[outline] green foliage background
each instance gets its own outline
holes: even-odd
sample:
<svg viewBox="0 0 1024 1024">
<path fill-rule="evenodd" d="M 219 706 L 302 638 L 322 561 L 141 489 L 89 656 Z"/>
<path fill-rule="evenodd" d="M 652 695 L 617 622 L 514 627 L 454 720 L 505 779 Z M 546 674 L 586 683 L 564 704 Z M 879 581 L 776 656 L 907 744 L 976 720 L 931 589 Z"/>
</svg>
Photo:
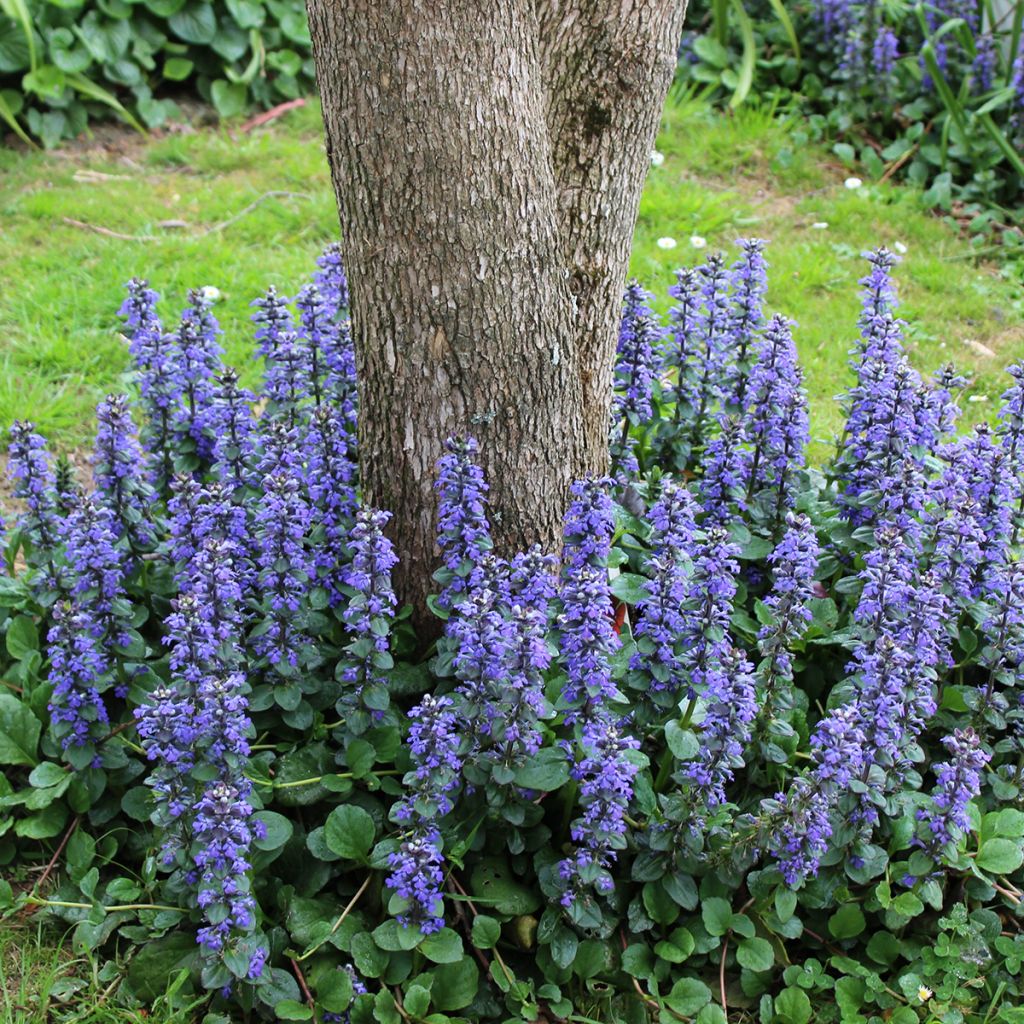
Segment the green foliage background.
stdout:
<svg viewBox="0 0 1024 1024">
<path fill-rule="evenodd" d="M 83 132 L 94 115 L 113 113 L 139 129 L 157 127 L 179 112 L 175 97 L 184 93 L 210 102 L 223 118 L 239 114 L 254 105 L 269 106 L 310 92 L 314 76 L 304 4 L 299 0 L 75 0 L 0 0 L 0 118 L 26 142 L 33 137 L 49 147 Z"/>
</svg>

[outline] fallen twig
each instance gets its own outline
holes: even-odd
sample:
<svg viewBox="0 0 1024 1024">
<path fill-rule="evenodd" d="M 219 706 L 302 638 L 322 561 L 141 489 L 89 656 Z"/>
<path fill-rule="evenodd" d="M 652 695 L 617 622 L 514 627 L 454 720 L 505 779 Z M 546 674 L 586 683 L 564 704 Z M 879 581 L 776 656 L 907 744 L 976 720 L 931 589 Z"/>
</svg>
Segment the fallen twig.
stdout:
<svg viewBox="0 0 1024 1024">
<path fill-rule="evenodd" d="M 199 239 L 224 230 L 246 216 L 270 198 L 280 198 L 310 199 L 309 194 L 280 190 L 272 190 L 262 195 L 231 217 L 187 237 Z M 153 235 L 132 235 L 118 232 L 100 225 L 92 224 L 68 217 L 62 217 L 63 222 L 76 228 L 119 240 L 134 242 L 149 242 L 160 241 L 167 236 Z M 164 222 L 165 226 L 178 228 L 181 222 Z"/>
<path fill-rule="evenodd" d="M 325 938 L 297 958 L 293 962 L 305 960 L 314 953 L 335 934 L 368 887 L 373 876 L 370 874 L 364 881 L 345 907 L 334 924 L 331 930 Z"/>
<path fill-rule="evenodd" d="M 61 841 L 46 867 L 42 875 L 33 887 L 32 894 L 35 895 L 47 881 L 55 866 L 58 859 L 65 848 L 71 836 L 81 821 L 81 815 L 76 815 L 66 830 L 64 835 Z"/>
<path fill-rule="evenodd" d="M 64 223 L 77 228 L 120 240 L 138 242 L 145 242 L 157 240 L 157 236 L 147 236 L 129 235 L 111 230 L 102 226 L 91 224 L 67 217 L 62 218 Z"/>
<path fill-rule="evenodd" d="M 280 104 L 249 119 L 240 126 L 239 131 L 245 133 L 276 119 L 288 112 L 305 106 L 307 101 L 303 98 L 298 98 Z"/>
<path fill-rule="evenodd" d="M 310 990 L 304 975 L 301 969 L 295 959 L 289 958 L 298 982 L 301 989 L 312 1012 L 312 1020 L 317 1024 L 318 1019 L 315 1000 Z"/>
</svg>

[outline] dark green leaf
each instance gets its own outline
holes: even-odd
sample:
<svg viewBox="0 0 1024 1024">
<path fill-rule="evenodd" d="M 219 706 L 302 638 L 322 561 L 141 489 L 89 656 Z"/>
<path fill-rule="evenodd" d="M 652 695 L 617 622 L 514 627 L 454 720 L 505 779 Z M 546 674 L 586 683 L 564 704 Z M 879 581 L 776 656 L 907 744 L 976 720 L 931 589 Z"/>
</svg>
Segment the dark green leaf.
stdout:
<svg viewBox="0 0 1024 1024">
<path fill-rule="evenodd" d="M 38 630 L 33 619 L 26 616 L 18 616 L 9 624 L 6 636 L 6 644 L 8 652 L 15 660 L 22 660 L 30 654 L 37 651 L 39 647 L 39 639 Z"/>
<path fill-rule="evenodd" d="M 462 959 L 464 953 L 462 939 L 453 929 L 446 927 L 428 936 L 419 944 L 419 949 L 427 959 L 435 963 L 442 964 L 455 963 Z"/>
<path fill-rule="evenodd" d="M 376 829 L 372 817 L 363 808 L 353 805 L 344 805 L 333 810 L 329 816 L 325 825 L 324 837 L 327 846 L 331 851 L 339 856 L 365 864 L 376 835 Z"/>
<path fill-rule="evenodd" d="M 37 762 L 36 754 L 42 725 L 29 708 L 11 694 L 0 692 L 0 764 L 34 766 Z"/>
<path fill-rule="evenodd" d="M 739 942 L 736 953 L 737 959 L 741 966 L 753 971 L 767 971 L 773 967 L 775 960 L 774 951 L 770 942 L 763 938 L 756 937 L 744 939 Z"/>
<path fill-rule="evenodd" d="M 665 998 L 665 1002 L 675 1013 L 685 1016 L 692 1016 L 699 1012 L 711 999 L 711 991 L 704 982 L 696 978 L 680 978 L 673 986 L 670 992 Z"/>
<path fill-rule="evenodd" d="M 775 997 L 775 1012 L 780 1024 L 806 1024 L 810 1021 L 812 1012 L 810 999 L 806 992 L 798 988 L 791 987 L 785 989 Z"/>
<path fill-rule="evenodd" d="M 476 963 L 471 957 L 467 956 L 456 963 L 439 965 L 433 972 L 433 983 L 431 987 L 431 997 L 433 1006 L 439 1011 L 444 1012 L 462 1009 L 469 1005 L 475 998 L 479 984 L 479 973 Z"/>
<path fill-rule="evenodd" d="M 217 32 L 217 22 L 212 4 L 193 0 L 168 19 L 169 29 L 179 38 L 190 43 L 204 45 L 211 43 Z"/>
</svg>

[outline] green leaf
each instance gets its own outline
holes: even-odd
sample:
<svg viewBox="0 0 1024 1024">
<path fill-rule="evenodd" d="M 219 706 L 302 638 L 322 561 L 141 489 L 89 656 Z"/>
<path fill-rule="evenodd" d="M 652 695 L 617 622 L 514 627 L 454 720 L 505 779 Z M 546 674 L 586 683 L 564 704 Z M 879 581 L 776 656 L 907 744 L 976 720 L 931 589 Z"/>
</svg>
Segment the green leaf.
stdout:
<svg viewBox="0 0 1024 1024">
<path fill-rule="evenodd" d="M 629 605 L 635 605 L 649 593 L 646 587 L 648 580 L 645 576 L 626 572 L 613 577 L 610 583 L 610 590 L 615 597 Z"/>
<path fill-rule="evenodd" d="M 150 941 L 137 950 L 127 969 L 128 983 L 135 996 L 150 1006 L 156 999 L 166 995 L 170 980 L 184 968 L 191 967 L 198 959 L 198 948 L 193 935 L 173 931 L 166 936 Z"/>
<path fill-rule="evenodd" d="M 189 78 L 193 71 L 194 67 L 193 61 L 180 57 L 171 57 L 165 61 L 163 68 L 163 76 L 167 79 L 173 81 L 183 81 Z"/>
<path fill-rule="evenodd" d="M 218 113 L 222 118 L 229 118 L 237 116 L 246 110 L 248 102 L 248 89 L 243 83 L 233 83 L 223 79 L 218 79 L 211 84 L 211 98 Z"/>
<path fill-rule="evenodd" d="M 569 766 L 566 756 L 560 748 L 553 747 L 542 749 L 515 773 L 515 784 L 524 788 L 544 792 L 554 791 L 569 782 Z"/>
<path fill-rule="evenodd" d="M 363 808 L 353 805 L 344 805 L 333 810 L 326 821 L 324 835 L 327 847 L 338 856 L 361 863 L 366 863 L 376 835 L 376 829 L 372 817 Z"/>
<path fill-rule="evenodd" d="M 67 78 L 65 73 L 53 64 L 46 64 L 38 67 L 26 74 L 22 79 L 22 87 L 27 91 L 32 92 L 44 99 L 54 100 L 59 99 L 67 84 Z"/>
<path fill-rule="evenodd" d="M 811 1018 L 812 1011 L 809 996 L 800 988 L 786 988 L 775 997 L 774 1004 L 775 1012 L 780 1024 L 808 1024 Z"/>
<path fill-rule="evenodd" d="M 797 906 L 797 894 L 791 890 L 779 887 L 775 894 L 775 910 L 777 915 L 782 922 L 788 921 L 794 914 Z"/>
<path fill-rule="evenodd" d="M 373 941 L 382 949 L 390 952 L 407 951 L 415 948 L 423 939 L 422 932 L 417 928 L 401 926 L 395 919 L 389 919 L 380 924 L 372 933 Z"/>
<path fill-rule="evenodd" d="M 700 745 L 695 733 L 691 730 L 682 728 L 678 722 L 673 720 L 667 723 L 665 727 L 665 735 L 666 743 L 674 757 L 680 761 L 687 761 L 695 757 L 699 753 Z"/>
<path fill-rule="evenodd" d="M 736 87 L 734 93 L 729 102 L 730 108 L 736 108 L 743 103 L 751 89 L 756 61 L 757 51 L 754 35 L 753 24 L 745 9 L 743 0 L 733 0 L 733 9 L 739 26 L 743 47 Z"/>
<path fill-rule="evenodd" d="M 265 18 L 264 4 L 255 2 L 251 0 L 226 0 L 226 5 L 237 26 L 242 29 L 259 28 L 264 24 Z"/>
<path fill-rule="evenodd" d="M 717 936 L 723 935 L 730 929 L 733 916 L 732 908 L 728 901 L 720 897 L 711 897 L 704 900 L 701 907 L 702 918 L 705 928 L 710 935 Z"/>
<path fill-rule="evenodd" d="M 741 966 L 753 971 L 768 971 L 774 966 L 775 959 L 774 950 L 770 942 L 764 938 L 755 937 L 740 941 L 737 948 L 737 960 Z"/>
<path fill-rule="evenodd" d="M 586 939 L 579 943 L 576 956 L 572 964 L 573 972 L 579 977 L 584 980 L 595 977 L 609 966 L 608 948 L 606 943 L 596 939 Z"/>
<path fill-rule="evenodd" d="M 254 820 L 263 823 L 267 832 L 265 838 L 254 840 L 253 845 L 258 849 L 265 851 L 275 850 L 286 844 L 293 834 L 293 824 L 288 818 L 276 812 L 270 811 L 260 811 L 253 816 Z"/>
<path fill-rule="evenodd" d="M 41 723 L 27 706 L 8 693 L 0 693 L 0 764 L 34 766 L 37 762 L 36 754 L 41 730 Z"/>
<path fill-rule="evenodd" d="M 1004 838 L 993 838 L 984 842 L 977 856 L 976 861 L 977 866 L 985 871 L 1002 875 L 1010 873 L 1016 870 L 1024 863 L 1024 849 L 1020 843 Z"/>
<path fill-rule="evenodd" d="M 489 949 L 496 945 L 501 933 L 501 926 L 499 921 L 487 915 L 479 914 L 473 921 L 471 937 L 474 946 L 481 949 Z"/>
<path fill-rule="evenodd" d="M 462 959 L 464 955 L 462 939 L 453 929 L 446 927 L 428 936 L 420 943 L 419 948 L 425 957 L 435 963 L 440 964 L 455 963 Z"/>
<path fill-rule="evenodd" d="M 27 616 L 18 616 L 9 625 L 6 636 L 6 645 L 8 653 L 16 660 L 20 661 L 39 649 L 39 639 L 38 630 L 33 619 Z"/>
<path fill-rule="evenodd" d="M 471 877 L 471 887 L 472 895 L 479 898 L 481 902 L 510 917 L 531 913 L 542 904 L 539 894 L 517 881 L 504 861 L 494 858 L 489 858 L 481 862 L 474 870 Z"/>
<path fill-rule="evenodd" d="M 212 3 L 193 1 L 168 19 L 168 28 L 179 38 L 187 42 L 199 45 L 207 45 L 213 42 L 217 32 L 217 23 Z"/>
<path fill-rule="evenodd" d="M 462 1009 L 469 1005 L 476 996 L 479 984 L 479 972 L 476 964 L 471 957 L 467 956 L 455 963 L 439 965 L 433 972 L 433 983 L 431 987 L 431 1000 L 435 1009 L 441 1012 L 445 1012 Z"/>
<path fill-rule="evenodd" d="M 413 984 L 408 989 L 403 1000 L 406 1013 L 414 1018 L 422 1018 L 426 1013 L 430 1005 L 431 995 L 428 989 L 418 984 Z"/>
<path fill-rule="evenodd" d="M 722 70 L 728 66 L 730 59 L 729 55 L 724 46 L 718 41 L 708 36 L 699 36 L 693 40 L 693 50 L 700 59 L 718 70 Z"/>
<path fill-rule="evenodd" d="M 695 939 L 690 931 L 684 927 L 680 927 L 673 930 L 668 940 L 663 940 L 655 944 L 654 951 L 656 955 L 667 962 L 676 964 L 684 962 L 691 956 L 696 947 Z"/>
<path fill-rule="evenodd" d="M 67 83 L 78 93 L 109 107 L 141 134 L 146 135 L 145 129 L 141 124 L 117 99 L 114 95 L 81 74 L 68 74 Z"/>
<path fill-rule="evenodd" d="M 294 1000 L 283 1000 L 276 1005 L 275 1010 L 278 1019 L 288 1021 L 301 1021 L 313 1019 L 313 1010 L 307 1005 Z"/>
<path fill-rule="evenodd" d="M 324 1009 L 331 1013 L 340 1014 L 347 1010 L 352 1000 L 353 994 L 352 979 L 348 971 L 341 969 L 335 969 L 327 972 L 321 976 L 316 985 L 317 1002 L 322 1003 Z"/>
<path fill-rule="evenodd" d="M 674 984 L 669 994 L 665 998 L 665 1002 L 671 1010 L 678 1014 L 685 1016 L 693 1016 L 711 1001 L 711 991 L 705 983 L 696 978 L 681 978 Z"/>
<path fill-rule="evenodd" d="M 830 917 L 828 924 L 830 933 L 837 939 L 845 939 L 852 938 L 862 933 L 866 926 L 865 917 L 858 904 L 851 903 L 845 905 Z"/>
<path fill-rule="evenodd" d="M 39 149 L 36 144 L 25 131 L 16 118 L 17 110 L 13 104 L 16 99 L 20 104 L 20 97 L 11 90 L 2 90 L 0 94 L 0 117 L 11 129 L 19 139 L 32 149 Z"/>
<path fill-rule="evenodd" d="M 43 762 L 34 768 L 29 777 L 29 784 L 37 788 L 46 788 L 56 786 L 67 778 L 67 772 L 59 765 L 52 762 Z"/>
</svg>

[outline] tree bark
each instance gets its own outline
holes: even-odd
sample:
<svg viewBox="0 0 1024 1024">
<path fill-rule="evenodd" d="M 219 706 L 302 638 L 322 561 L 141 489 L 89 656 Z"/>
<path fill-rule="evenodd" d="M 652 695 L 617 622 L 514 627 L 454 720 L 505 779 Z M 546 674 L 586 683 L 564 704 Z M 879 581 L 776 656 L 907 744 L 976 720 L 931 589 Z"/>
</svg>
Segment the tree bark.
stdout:
<svg viewBox="0 0 1024 1024">
<path fill-rule="evenodd" d="M 366 502 L 395 512 L 391 530 L 401 562 L 395 580 L 400 600 L 413 604 L 417 626 L 429 628 L 424 606 L 436 562 L 434 468 L 445 438 L 455 433 L 476 436 L 490 484 L 492 527 L 498 551 L 508 553 L 536 542 L 557 550 L 570 481 L 606 467 L 611 369 L 622 291 L 639 196 L 664 97 L 670 82 L 685 3 L 681 0 L 382 0 L 308 0 L 311 33 L 350 288 L 360 394 L 359 437 L 361 481 Z"/>
</svg>

